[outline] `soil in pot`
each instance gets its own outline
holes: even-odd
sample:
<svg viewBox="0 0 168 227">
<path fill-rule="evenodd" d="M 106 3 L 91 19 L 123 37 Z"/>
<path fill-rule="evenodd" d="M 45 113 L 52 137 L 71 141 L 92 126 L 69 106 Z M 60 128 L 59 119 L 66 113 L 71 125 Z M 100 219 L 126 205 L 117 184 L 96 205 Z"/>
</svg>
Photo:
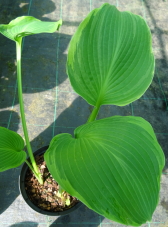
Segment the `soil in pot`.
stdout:
<svg viewBox="0 0 168 227">
<path fill-rule="evenodd" d="M 44 160 L 43 154 L 35 157 L 37 165 L 39 168 L 44 180 L 44 184 L 43 185 L 39 184 L 38 180 L 35 177 L 30 169 L 27 171 L 25 179 L 25 189 L 28 196 L 34 205 L 45 211 L 58 212 L 64 211 L 69 209 L 75 205 L 79 202 L 75 197 L 73 197 L 66 192 L 63 194 L 64 198 L 64 200 L 63 200 L 59 197 L 56 195 L 59 189 L 59 185 L 58 184 L 53 178 L 48 169 Z M 66 199 L 70 199 L 70 205 L 66 205 L 65 203 Z"/>
</svg>

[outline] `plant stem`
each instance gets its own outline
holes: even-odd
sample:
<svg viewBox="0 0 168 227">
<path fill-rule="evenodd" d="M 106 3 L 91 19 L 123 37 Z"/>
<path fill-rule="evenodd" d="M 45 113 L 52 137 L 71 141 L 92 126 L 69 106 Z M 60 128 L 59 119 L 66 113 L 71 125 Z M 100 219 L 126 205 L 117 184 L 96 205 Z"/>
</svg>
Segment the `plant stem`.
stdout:
<svg viewBox="0 0 168 227">
<path fill-rule="evenodd" d="M 36 173 L 30 163 L 26 160 L 25 161 L 26 163 L 33 173 L 36 177 L 37 179 L 38 177 Z"/>
<path fill-rule="evenodd" d="M 97 115 L 99 111 L 101 105 L 99 104 L 95 106 L 91 114 L 88 119 L 87 123 L 91 122 L 95 120 L 96 120 Z"/>
<path fill-rule="evenodd" d="M 29 139 L 28 133 L 25 116 L 24 105 L 22 91 L 22 86 L 21 69 L 21 53 L 22 41 L 22 37 L 21 37 L 17 39 L 16 43 L 16 47 L 17 63 L 17 76 L 18 90 L 18 94 L 20 107 L 20 111 L 22 123 L 23 130 L 26 142 L 26 144 L 28 152 L 32 165 L 32 167 L 38 180 L 40 184 L 43 184 L 43 180 L 36 164 L 33 153 L 31 147 Z"/>
<path fill-rule="evenodd" d="M 57 191 L 61 194 L 65 191 L 59 184 L 59 190 Z"/>
</svg>

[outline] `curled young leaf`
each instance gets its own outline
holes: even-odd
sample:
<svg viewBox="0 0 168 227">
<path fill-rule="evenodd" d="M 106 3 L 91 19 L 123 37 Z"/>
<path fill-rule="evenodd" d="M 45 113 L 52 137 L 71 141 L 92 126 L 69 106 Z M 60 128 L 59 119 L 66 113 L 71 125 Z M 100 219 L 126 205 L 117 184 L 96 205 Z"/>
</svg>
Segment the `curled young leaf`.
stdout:
<svg viewBox="0 0 168 227">
<path fill-rule="evenodd" d="M 76 138 L 72 138 L 71 134 L 61 134 L 54 137 L 44 157 L 50 172 L 54 178 L 66 191 L 80 200 L 90 208 L 107 218 L 126 225 L 137 226 L 141 225 L 147 221 L 150 221 L 153 213 L 158 203 L 160 186 L 160 180 L 161 174 L 165 161 L 163 152 L 158 142 L 151 126 L 147 121 L 139 117 L 124 117 L 117 116 L 95 121 L 78 127 L 75 131 Z"/>
<path fill-rule="evenodd" d="M 2 127 L 0 127 L 0 172 L 13 168 L 20 166 L 26 159 L 26 155 L 27 156 L 25 151 L 23 151 L 24 145 L 24 141 L 20 135 L 15 132 L 12 131 Z"/>
<path fill-rule="evenodd" d="M 8 25 L 4 24 L 1 24 L 0 27 L 0 33 L 1 33 L 8 38 L 14 41 L 16 41 L 19 39 L 17 38 L 24 37 L 30 35 L 42 33 L 52 33 L 59 29 L 59 28 L 62 24 L 62 20 L 60 20 L 57 22 L 49 22 L 41 21 L 31 16 L 21 16 L 11 21 Z"/>
<path fill-rule="evenodd" d="M 111 104 L 121 106 L 129 104 L 142 96 L 149 86 L 152 80 L 154 73 L 154 56 L 152 52 L 152 47 L 151 34 L 148 26 L 143 18 L 128 12 L 121 12 L 114 6 L 105 3 L 99 8 L 92 11 L 89 14 L 79 26 L 70 43 L 67 61 L 67 72 L 73 89 L 89 103 L 94 106 L 98 106 L 106 104 Z"/>
</svg>

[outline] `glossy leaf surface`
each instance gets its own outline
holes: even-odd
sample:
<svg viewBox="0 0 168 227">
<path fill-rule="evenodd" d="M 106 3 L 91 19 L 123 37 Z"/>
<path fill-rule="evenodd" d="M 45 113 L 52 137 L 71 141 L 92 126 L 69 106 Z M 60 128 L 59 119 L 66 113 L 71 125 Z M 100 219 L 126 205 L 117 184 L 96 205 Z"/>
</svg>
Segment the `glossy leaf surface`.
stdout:
<svg viewBox="0 0 168 227">
<path fill-rule="evenodd" d="M 57 22 L 47 22 L 41 21 L 31 16 L 21 16 L 11 21 L 8 25 L 4 24 L 1 24 L 0 27 L 0 33 L 1 33 L 8 38 L 14 41 L 16 41 L 19 39 L 17 38 L 24 37 L 30 35 L 42 33 L 52 33 L 59 29 L 59 28 L 62 24 L 62 20 L 60 20 Z"/>
<path fill-rule="evenodd" d="M 54 137 L 50 144 L 49 148 L 45 154 L 45 159 L 48 167 L 53 177 L 67 192 L 76 197 L 93 210 L 107 218 L 127 225 L 138 226 L 150 220 L 158 202 L 160 185 L 160 179 L 165 160 L 162 150 L 157 141 L 151 125 L 143 119 L 138 117 L 124 117 L 117 116 L 95 121 L 78 127 L 75 131 L 76 138 L 72 138 L 71 134 L 61 134 Z"/>
<path fill-rule="evenodd" d="M 152 80 L 154 72 L 154 58 L 151 45 L 152 45 L 150 31 L 146 23 L 142 17 L 133 14 L 129 12 L 119 12 L 116 7 L 105 3 L 100 8 L 93 10 L 79 26 L 70 43 L 67 62 L 67 72 L 72 86 L 77 93 L 81 96 L 90 104 L 96 106 L 107 104 L 112 104 L 120 106 L 126 105 L 141 97 L 149 86 Z"/>
<path fill-rule="evenodd" d="M 27 152 L 23 151 L 24 146 L 24 142 L 21 136 L 17 134 L 17 133 L 2 127 L 0 127 L 0 172 L 13 168 L 20 166 L 26 159 L 26 153 Z"/>
</svg>

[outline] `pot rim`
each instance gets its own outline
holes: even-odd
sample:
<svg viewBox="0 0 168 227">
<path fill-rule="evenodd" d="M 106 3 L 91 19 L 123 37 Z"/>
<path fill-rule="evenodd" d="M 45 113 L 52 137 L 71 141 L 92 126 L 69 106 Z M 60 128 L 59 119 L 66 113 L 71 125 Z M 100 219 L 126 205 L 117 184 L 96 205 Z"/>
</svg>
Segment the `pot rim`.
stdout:
<svg viewBox="0 0 168 227">
<path fill-rule="evenodd" d="M 24 200 L 29 206 L 30 207 L 35 211 L 41 214 L 47 215 L 50 216 L 59 216 L 66 215 L 70 213 L 79 208 L 82 204 L 80 201 L 72 207 L 68 209 L 63 211 L 55 212 L 47 211 L 43 210 L 32 203 L 30 199 L 29 199 L 25 189 L 24 181 L 26 173 L 29 167 L 28 166 L 26 163 L 24 163 L 21 170 L 19 177 L 19 189 L 20 193 L 22 196 Z M 41 154 L 48 149 L 49 145 L 45 145 L 47 146 L 42 147 L 34 152 L 34 156 L 38 154 Z M 27 158 L 28 161 L 30 161 L 30 158 Z"/>
</svg>

